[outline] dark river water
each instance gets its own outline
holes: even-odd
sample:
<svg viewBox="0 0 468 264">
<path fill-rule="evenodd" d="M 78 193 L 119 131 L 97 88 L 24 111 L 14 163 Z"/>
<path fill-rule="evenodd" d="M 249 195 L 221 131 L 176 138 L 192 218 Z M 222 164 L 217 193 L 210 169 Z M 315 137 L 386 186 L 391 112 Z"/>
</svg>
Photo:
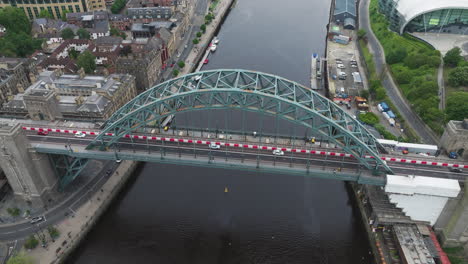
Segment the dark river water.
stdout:
<svg viewBox="0 0 468 264">
<path fill-rule="evenodd" d="M 149 163 L 141 166 L 127 186 L 92 230 L 67 263 L 81 264 L 102 263 L 215 264 L 227 263 L 272 264 L 313 264 L 317 263 L 356 264 L 372 263 L 367 240 L 356 210 L 344 183 L 339 181 L 290 176 L 194 167 L 154 164 Z M 298 0 L 290 1 L 268 0 L 238 0 L 218 34 L 221 41 L 216 52 L 205 69 L 226 68 L 237 68 L 262 71 L 279 75 L 309 86 L 310 57 L 313 52 L 324 54 L 326 26 L 330 4 L 330 0 Z M 226 194 L 225 187 L 230 191 Z"/>
</svg>

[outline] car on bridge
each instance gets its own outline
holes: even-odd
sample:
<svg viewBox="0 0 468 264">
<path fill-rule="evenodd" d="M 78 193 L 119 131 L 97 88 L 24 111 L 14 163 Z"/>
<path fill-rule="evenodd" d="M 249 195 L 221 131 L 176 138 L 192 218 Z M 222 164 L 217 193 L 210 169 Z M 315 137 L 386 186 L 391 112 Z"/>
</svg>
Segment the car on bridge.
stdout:
<svg viewBox="0 0 468 264">
<path fill-rule="evenodd" d="M 77 134 L 76 132 L 74 136 L 78 138 L 82 138 L 86 137 L 86 134 L 82 132 L 77 132 Z"/>
<path fill-rule="evenodd" d="M 47 136 L 48 135 L 48 131 L 40 131 L 36 133 L 38 134 L 36 135 L 42 135 Z"/>
<path fill-rule="evenodd" d="M 212 149 L 220 149 L 221 146 L 213 142 L 212 141 L 209 145 L 209 148 Z"/>
<path fill-rule="evenodd" d="M 273 154 L 279 156 L 283 156 L 284 154 L 284 152 L 283 151 L 279 149 L 275 149 L 274 151 L 273 149 Z"/>
<path fill-rule="evenodd" d="M 463 169 L 457 168 L 450 167 L 449 170 L 451 172 L 460 173 L 464 172 L 461 170 Z"/>
</svg>

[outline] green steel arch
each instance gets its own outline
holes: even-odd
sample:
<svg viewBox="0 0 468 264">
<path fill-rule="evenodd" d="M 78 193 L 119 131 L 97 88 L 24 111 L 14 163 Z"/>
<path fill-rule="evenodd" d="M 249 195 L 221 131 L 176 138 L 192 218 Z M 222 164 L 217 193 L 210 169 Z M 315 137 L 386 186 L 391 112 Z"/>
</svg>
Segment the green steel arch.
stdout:
<svg viewBox="0 0 468 264">
<path fill-rule="evenodd" d="M 302 125 L 342 147 L 344 151 L 351 154 L 369 169 L 382 169 L 389 173 L 393 173 L 385 162 L 380 159 L 378 152 L 379 144 L 374 136 L 370 133 L 355 119 L 334 103 L 311 89 L 292 81 L 273 75 L 254 71 L 221 69 L 194 73 L 173 79 L 157 85 L 137 96 L 112 115 L 99 135 L 87 148 L 91 149 L 99 145 L 103 149 L 108 149 L 122 137 L 136 130 L 145 128 L 148 124 L 174 114 L 186 111 L 233 108 L 273 115 Z"/>
</svg>

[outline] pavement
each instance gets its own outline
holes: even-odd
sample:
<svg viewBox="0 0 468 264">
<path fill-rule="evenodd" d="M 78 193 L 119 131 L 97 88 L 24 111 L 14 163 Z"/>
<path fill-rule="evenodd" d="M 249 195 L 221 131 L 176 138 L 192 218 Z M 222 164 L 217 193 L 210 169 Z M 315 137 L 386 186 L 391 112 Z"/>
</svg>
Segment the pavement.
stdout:
<svg viewBox="0 0 468 264">
<path fill-rule="evenodd" d="M 444 71 L 444 63 L 443 58 L 441 58 L 441 62 L 438 69 L 438 75 L 437 77 L 438 79 L 439 93 L 438 93 L 440 101 L 439 104 L 439 108 L 440 110 L 444 110 L 446 106 L 446 92 L 445 88 Z"/>
<path fill-rule="evenodd" d="M 411 108 L 409 103 L 405 99 L 396 85 L 386 64 L 383 48 L 371 29 L 369 17 L 369 8 L 370 0 L 361 0 L 359 6 L 359 24 L 362 29 L 366 30 L 367 34 L 368 44 L 370 51 L 374 56 L 377 74 L 381 76 L 382 84 L 386 90 L 389 98 L 398 109 L 403 118 L 405 119 L 407 124 L 417 133 L 423 143 L 435 145 L 438 145 L 440 139 L 422 120 Z"/>
</svg>

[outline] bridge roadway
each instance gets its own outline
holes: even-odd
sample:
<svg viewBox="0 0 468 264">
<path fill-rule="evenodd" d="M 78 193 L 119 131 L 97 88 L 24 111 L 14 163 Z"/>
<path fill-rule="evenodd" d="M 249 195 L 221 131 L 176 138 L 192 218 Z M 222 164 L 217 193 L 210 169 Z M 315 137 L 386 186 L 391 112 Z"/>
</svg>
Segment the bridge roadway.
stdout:
<svg viewBox="0 0 468 264">
<path fill-rule="evenodd" d="M 96 136 L 89 135 L 84 138 L 78 138 L 69 133 L 52 133 L 45 136 L 37 135 L 35 131 L 28 131 L 27 137 L 32 145 L 41 152 L 72 155 L 78 157 L 85 157 L 107 159 L 125 159 L 193 165 L 197 165 L 209 163 L 209 167 L 231 167 L 239 169 L 257 169 L 257 158 L 262 171 L 303 175 L 308 170 L 317 177 L 330 178 L 346 180 L 356 180 L 357 175 L 368 177 L 376 184 L 380 184 L 382 180 L 370 175 L 369 171 L 363 168 L 358 161 L 348 154 L 344 155 L 330 155 L 330 149 L 318 147 L 306 152 L 292 152 L 290 146 L 285 145 L 273 147 L 272 144 L 265 144 L 260 148 L 246 147 L 238 147 L 246 145 L 234 143 L 230 141 L 217 150 L 209 149 L 209 141 L 202 141 L 198 138 L 191 139 L 193 143 L 182 143 L 176 139 L 171 141 L 168 135 L 163 135 L 167 141 L 157 141 L 138 138 L 121 138 L 116 150 L 104 151 L 95 150 L 91 151 L 84 149 Z M 468 175 L 467 173 L 453 173 L 443 166 L 431 166 L 415 163 L 402 163 L 388 158 L 388 164 L 397 175 L 416 175 L 441 178 L 455 179 L 464 181 Z M 272 154 L 272 149 L 277 147 L 287 151 L 284 156 L 277 156 Z M 195 143 L 199 139 L 199 144 Z M 70 154 L 70 149 L 74 152 Z"/>
</svg>

